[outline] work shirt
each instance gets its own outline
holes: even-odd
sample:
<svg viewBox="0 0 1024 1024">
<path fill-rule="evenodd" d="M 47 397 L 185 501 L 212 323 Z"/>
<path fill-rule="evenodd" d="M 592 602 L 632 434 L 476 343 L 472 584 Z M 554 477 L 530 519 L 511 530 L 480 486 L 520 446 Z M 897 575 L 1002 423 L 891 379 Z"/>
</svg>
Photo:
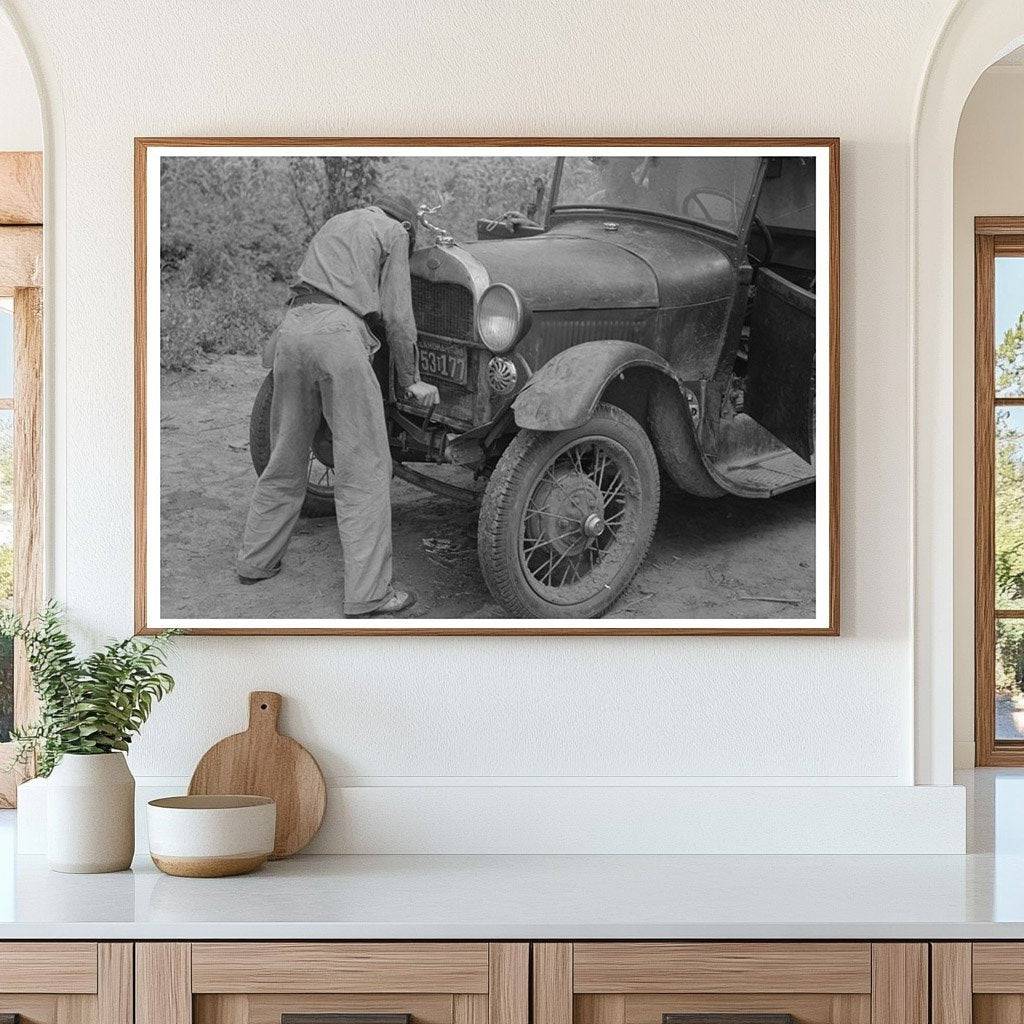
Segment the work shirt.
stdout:
<svg viewBox="0 0 1024 1024">
<path fill-rule="evenodd" d="M 416 340 L 417 335 L 412 306 L 409 261 L 409 235 L 402 225 L 379 208 L 371 206 L 347 211 L 328 220 L 314 236 L 297 273 L 296 285 L 305 283 L 336 299 L 364 319 L 375 314 L 382 317 L 399 385 L 406 389 L 419 380 Z"/>
</svg>

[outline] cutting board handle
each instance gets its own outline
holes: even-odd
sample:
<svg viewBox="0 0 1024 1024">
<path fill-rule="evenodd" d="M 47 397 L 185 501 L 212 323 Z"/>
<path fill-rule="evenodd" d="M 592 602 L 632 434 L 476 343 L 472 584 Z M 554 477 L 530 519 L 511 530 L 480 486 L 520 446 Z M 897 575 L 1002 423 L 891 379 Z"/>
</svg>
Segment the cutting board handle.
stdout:
<svg viewBox="0 0 1024 1024">
<path fill-rule="evenodd" d="M 268 691 L 254 691 L 249 694 L 249 724 L 248 728 L 250 732 L 277 732 L 279 717 L 283 700 L 279 693 Z"/>
</svg>

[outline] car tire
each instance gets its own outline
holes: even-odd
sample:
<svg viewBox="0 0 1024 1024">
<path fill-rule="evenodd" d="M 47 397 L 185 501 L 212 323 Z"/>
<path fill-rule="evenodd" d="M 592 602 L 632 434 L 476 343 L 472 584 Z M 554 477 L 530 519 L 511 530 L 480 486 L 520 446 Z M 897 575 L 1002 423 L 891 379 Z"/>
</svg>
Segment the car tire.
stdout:
<svg viewBox="0 0 1024 1024">
<path fill-rule="evenodd" d="M 260 386 L 253 404 L 250 419 L 250 456 L 257 476 L 261 475 L 269 462 L 272 447 L 271 428 L 271 409 L 274 386 L 272 370 Z M 333 515 L 335 511 L 333 483 L 326 481 L 322 483 L 309 482 L 301 514 L 308 518 L 320 518 Z M 319 450 L 325 447 L 322 443 L 315 443 L 315 449 Z M 330 459 L 330 455 L 321 451 L 324 458 Z M 324 464 L 323 469 L 333 468 Z"/>
<path fill-rule="evenodd" d="M 659 466 L 652 446 L 640 423 L 618 407 L 601 402 L 590 420 L 578 428 L 555 433 L 520 430 L 503 454 L 489 480 L 479 516 L 478 551 L 481 569 L 490 592 L 513 618 L 596 618 L 606 613 L 627 587 L 645 559 L 657 521 L 660 496 Z"/>
</svg>

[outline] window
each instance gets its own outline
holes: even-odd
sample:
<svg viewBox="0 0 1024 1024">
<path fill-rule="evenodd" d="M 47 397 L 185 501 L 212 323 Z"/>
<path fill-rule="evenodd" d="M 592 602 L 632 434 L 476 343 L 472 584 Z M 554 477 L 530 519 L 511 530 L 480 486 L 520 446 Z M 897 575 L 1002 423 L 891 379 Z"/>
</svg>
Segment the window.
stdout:
<svg viewBox="0 0 1024 1024">
<path fill-rule="evenodd" d="M 976 760 L 979 765 L 1024 765 L 1024 218 L 978 218 L 976 225 L 976 409 L 975 436 L 976 566 L 975 624 L 976 678 Z"/>
<path fill-rule="evenodd" d="M 591 207 L 661 213 L 705 224 L 733 234 L 737 232 L 748 206 L 760 163 L 760 157 L 707 156 L 672 157 L 617 157 L 565 157 L 554 207 Z"/>
</svg>

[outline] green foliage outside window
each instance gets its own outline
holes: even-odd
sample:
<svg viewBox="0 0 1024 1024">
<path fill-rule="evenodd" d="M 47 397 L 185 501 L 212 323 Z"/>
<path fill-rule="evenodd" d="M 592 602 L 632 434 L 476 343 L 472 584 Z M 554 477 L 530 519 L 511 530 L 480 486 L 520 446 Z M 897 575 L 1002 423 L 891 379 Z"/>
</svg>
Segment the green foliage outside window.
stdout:
<svg viewBox="0 0 1024 1024">
<path fill-rule="evenodd" d="M 996 410 L 995 491 L 995 518 L 996 562 L 995 566 L 996 608 L 1024 608 L 1024 426 L 1024 412 L 1000 407 Z M 1024 312 L 1014 326 L 1008 329 L 996 349 L 996 395 L 1020 395 L 1024 377 Z M 1024 630 L 1007 621 L 999 624 L 997 631 L 997 688 L 1003 691 L 1024 691 Z"/>
</svg>

